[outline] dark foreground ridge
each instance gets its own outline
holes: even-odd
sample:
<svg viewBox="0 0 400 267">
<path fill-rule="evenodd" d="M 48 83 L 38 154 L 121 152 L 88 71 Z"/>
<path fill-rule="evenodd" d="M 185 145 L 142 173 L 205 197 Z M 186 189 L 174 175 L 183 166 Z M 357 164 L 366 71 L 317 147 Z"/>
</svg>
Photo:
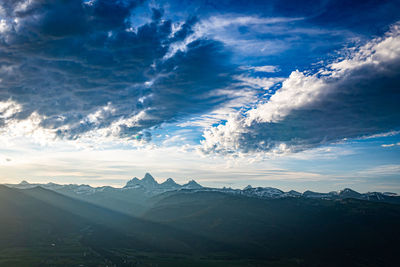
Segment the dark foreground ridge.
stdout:
<svg viewBox="0 0 400 267">
<path fill-rule="evenodd" d="M 85 185 L 59 185 L 55 184 L 35 185 L 25 182 L 11 186 L 0 185 L 0 266 L 397 266 L 397 257 L 400 246 L 400 205 L 395 204 L 399 196 L 387 193 L 374 193 L 360 194 L 350 189 L 324 194 L 307 191 L 302 193 L 292 191 L 286 192 L 273 188 L 220 189 L 203 187 L 194 181 L 181 186 L 171 179 L 159 184 L 149 173 L 142 179 L 132 178 L 124 188 L 103 187 L 95 188 Z"/>
</svg>

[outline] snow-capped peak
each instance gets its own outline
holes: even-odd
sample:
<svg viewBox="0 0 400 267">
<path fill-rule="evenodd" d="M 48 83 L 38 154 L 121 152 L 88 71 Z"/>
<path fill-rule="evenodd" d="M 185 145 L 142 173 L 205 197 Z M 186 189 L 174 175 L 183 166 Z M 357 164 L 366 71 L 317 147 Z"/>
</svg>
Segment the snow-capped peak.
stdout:
<svg viewBox="0 0 400 267">
<path fill-rule="evenodd" d="M 182 188 L 187 189 L 197 189 L 204 188 L 194 180 L 189 181 L 188 183 L 183 185 Z"/>
<path fill-rule="evenodd" d="M 146 173 L 144 177 L 141 181 L 141 185 L 145 186 L 146 187 L 157 187 L 155 186 L 159 185 L 155 179 L 154 180 L 153 176 L 148 173 Z"/>
<path fill-rule="evenodd" d="M 160 187 L 164 188 L 168 188 L 175 189 L 182 187 L 181 186 L 175 182 L 172 178 L 168 178 L 167 180 L 160 184 Z"/>
</svg>

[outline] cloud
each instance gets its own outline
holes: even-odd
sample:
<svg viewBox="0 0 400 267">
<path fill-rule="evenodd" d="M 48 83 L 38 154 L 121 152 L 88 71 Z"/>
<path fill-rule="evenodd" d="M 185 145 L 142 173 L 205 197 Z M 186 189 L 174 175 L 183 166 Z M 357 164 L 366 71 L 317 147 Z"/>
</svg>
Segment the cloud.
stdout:
<svg viewBox="0 0 400 267">
<path fill-rule="evenodd" d="M 213 109 L 225 101 L 230 100 L 228 95 L 210 94 L 217 89 L 222 89 L 231 84 L 235 70 L 230 64 L 229 54 L 220 42 L 202 38 L 197 38 L 187 42 L 185 51 L 178 51 L 169 57 L 165 58 L 172 44 L 184 39 L 189 35 L 196 19 L 190 18 L 182 23 L 179 28 L 174 28 L 172 21 L 162 18 L 162 11 L 154 8 L 148 22 L 138 26 L 134 26 L 134 11 L 143 1 L 110 1 L 102 0 L 84 1 L 80 0 L 60 1 L 34 0 L 20 1 L 1 1 L 0 9 L 0 103 L 13 103 L 12 106 L 0 106 L 0 127 L 4 128 L 28 120 L 34 116 L 39 127 L 55 135 L 69 139 L 76 139 L 86 135 L 95 135 L 114 136 L 118 138 L 136 138 L 149 140 L 151 136 L 148 130 L 165 123 Z"/>
<path fill-rule="evenodd" d="M 258 72 L 262 72 L 271 73 L 278 72 L 280 70 L 278 66 L 269 65 L 265 65 L 263 66 L 251 66 L 243 67 L 243 69 L 254 70 L 252 71 Z"/>
<path fill-rule="evenodd" d="M 266 90 L 270 89 L 273 86 L 280 82 L 284 81 L 285 79 L 286 78 L 278 77 L 257 77 L 242 75 L 238 75 L 240 76 L 236 76 L 236 79 L 242 82 L 243 85 L 251 87 L 262 88 Z"/>
<path fill-rule="evenodd" d="M 215 15 L 205 18 L 195 24 L 193 34 L 189 35 L 183 42 L 203 36 L 217 40 L 225 44 L 236 52 L 235 57 L 246 56 L 255 56 L 259 57 L 273 55 L 287 51 L 299 49 L 300 47 L 304 50 L 316 46 L 330 46 L 336 42 L 341 42 L 346 38 L 354 37 L 354 34 L 345 30 L 331 30 L 311 27 L 301 24 L 306 19 L 302 17 L 266 17 L 255 15 L 245 15 L 238 13 L 234 14 Z M 252 70 L 259 72 L 273 72 L 277 70 L 267 66 L 252 67 Z M 330 43 L 324 42 L 316 42 L 315 37 L 323 38 L 328 38 L 332 39 Z M 309 42 L 314 42 L 314 46 L 309 46 Z M 181 42 L 180 50 L 183 47 Z"/>
<path fill-rule="evenodd" d="M 385 147 L 392 147 L 396 145 L 397 144 L 384 144 L 380 146 L 387 148 Z"/>
<path fill-rule="evenodd" d="M 393 147 L 397 145 L 398 146 L 400 146 L 400 141 L 399 143 L 385 144 L 380 145 L 385 148 L 389 147 Z"/>
<path fill-rule="evenodd" d="M 348 55 L 341 59 L 313 73 L 307 72 L 293 71 L 278 90 L 269 99 L 246 112 L 233 115 L 225 124 L 210 128 L 204 132 L 203 151 L 207 153 L 228 153 L 266 151 L 275 151 L 279 153 L 293 152 L 302 150 L 340 141 L 346 138 L 355 138 L 383 133 L 397 130 L 400 125 L 400 109 L 398 103 L 400 103 L 400 25 L 396 24 L 383 37 L 374 39 L 363 46 L 346 51 Z"/>
<path fill-rule="evenodd" d="M 278 64 L 284 67 L 292 64 L 293 57 L 300 57 L 307 58 L 312 52 L 314 59 L 316 53 L 324 53 L 333 46 L 342 46 L 344 41 L 359 38 L 360 36 L 346 29 L 330 29 L 311 25 L 306 22 L 307 18 L 301 17 L 279 16 L 279 13 L 273 15 L 269 12 L 262 14 L 257 10 L 252 14 L 246 14 L 247 9 L 252 7 L 246 5 L 242 12 L 232 13 L 223 12 L 219 13 L 204 14 L 200 14 L 198 20 L 194 21 L 191 30 L 186 37 L 178 40 L 170 46 L 165 58 L 171 57 L 178 51 L 186 51 L 187 44 L 199 38 L 206 38 L 219 41 L 234 52 L 234 61 L 242 64 L 250 59 L 251 65 L 261 65 L 247 67 L 255 72 L 276 72 L 278 69 L 264 63 L 273 64 Z M 274 61 L 273 56 L 280 55 L 279 59 L 282 59 L 282 54 L 291 59 L 286 62 Z M 174 28 L 179 28 L 179 24 Z"/>
</svg>

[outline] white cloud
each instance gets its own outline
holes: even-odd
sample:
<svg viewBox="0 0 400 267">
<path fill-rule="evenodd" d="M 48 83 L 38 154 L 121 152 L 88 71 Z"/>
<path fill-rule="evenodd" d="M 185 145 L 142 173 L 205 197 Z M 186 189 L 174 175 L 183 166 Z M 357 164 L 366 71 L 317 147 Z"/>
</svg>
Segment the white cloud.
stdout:
<svg viewBox="0 0 400 267">
<path fill-rule="evenodd" d="M 105 106 L 100 108 L 96 111 L 90 114 L 88 114 L 86 120 L 91 123 L 99 124 L 101 120 L 108 116 L 112 115 L 115 113 L 116 109 L 112 107 L 112 105 L 113 104 L 109 103 Z"/>
<path fill-rule="evenodd" d="M 396 145 L 394 144 L 384 144 L 381 146 L 386 148 L 387 147 L 392 147 Z"/>
<path fill-rule="evenodd" d="M 36 112 L 24 119 L 17 119 L 13 117 L 22 110 L 22 106 L 13 100 L 0 102 L 0 121 L 3 120 L 4 126 L 0 128 L 0 143 L 3 147 L 8 146 L 23 146 L 29 144 L 29 146 L 39 145 L 43 147 L 60 146 L 63 142 L 67 144 L 74 144 L 75 147 L 89 147 L 93 146 L 102 147 L 107 147 L 115 145 L 145 146 L 146 140 L 140 138 L 120 137 L 121 127 L 125 126 L 130 127 L 137 126 L 143 121 L 151 119 L 151 116 L 147 115 L 145 111 L 141 111 L 130 118 L 124 119 L 120 119 L 114 122 L 108 127 L 102 128 L 98 128 L 85 132 L 79 139 L 75 140 L 62 139 L 57 136 L 57 130 L 70 130 L 69 126 L 64 126 L 57 129 L 50 129 L 42 127 L 41 123 L 46 119 L 46 116 L 40 115 Z M 85 123 L 100 124 L 103 119 L 108 116 L 112 116 L 115 111 L 110 102 L 109 104 L 88 115 L 88 116 L 76 124 L 81 125 L 85 125 Z M 59 116 L 58 120 L 64 120 L 65 118 Z"/>
<path fill-rule="evenodd" d="M 282 83 L 282 87 L 272 96 L 267 103 L 261 104 L 247 113 L 246 125 L 250 125 L 254 122 L 276 122 L 288 115 L 290 111 L 308 104 L 314 101 L 324 90 L 326 85 L 323 80 L 319 79 L 315 76 L 308 76 L 305 74 L 296 70 Z"/>
<path fill-rule="evenodd" d="M 371 139 L 383 137 L 394 136 L 400 134 L 400 131 L 390 131 L 388 132 L 387 132 L 376 134 L 365 136 L 363 136 L 359 138 L 360 140 L 365 139 Z"/>
<path fill-rule="evenodd" d="M 18 142 L 17 140 L 26 139 L 33 141 L 34 143 L 44 145 L 53 142 L 56 137 L 55 131 L 53 130 L 43 128 L 40 124 L 44 117 L 35 112 L 25 119 L 21 120 L 12 119 L 8 119 L 5 127 L 0 128 L 0 143 L 5 144 L 12 144 Z"/>
<path fill-rule="evenodd" d="M 3 119 L 8 119 L 22 110 L 22 109 L 21 105 L 11 100 L 7 100 L 9 101 L 0 101 L 0 118 Z"/>
<path fill-rule="evenodd" d="M 11 27 L 9 25 L 5 19 L 1 19 L 0 22 L 0 33 L 3 33 L 7 32 L 10 28 Z"/>
<path fill-rule="evenodd" d="M 380 145 L 385 148 L 397 146 L 400 146 L 400 142 L 399 143 L 385 144 Z"/>
<path fill-rule="evenodd" d="M 400 54 L 399 38 L 400 28 L 400 23 L 392 26 L 391 30 L 386 33 L 384 37 L 375 39 L 363 46 L 357 49 L 356 52 L 351 54 L 351 56 L 343 60 L 330 64 L 329 67 L 332 71 L 325 72 L 329 74 L 334 77 L 345 75 L 345 73 L 354 69 L 359 68 L 366 65 L 375 65 L 373 66 L 384 68 L 384 64 L 389 61 L 396 60 L 399 58 Z"/>
</svg>

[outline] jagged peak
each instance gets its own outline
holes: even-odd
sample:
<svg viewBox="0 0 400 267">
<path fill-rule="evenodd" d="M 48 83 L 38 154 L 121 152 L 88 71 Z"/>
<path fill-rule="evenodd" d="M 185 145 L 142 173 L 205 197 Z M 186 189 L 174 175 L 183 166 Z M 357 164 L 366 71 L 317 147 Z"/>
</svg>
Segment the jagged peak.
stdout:
<svg viewBox="0 0 400 267">
<path fill-rule="evenodd" d="M 147 181 L 145 180 L 152 181 L 156 182 L 156 181 L 153 176 L 149 173 L 146 173 L 144 177 L 143 176 L 142 181 L 144 180 Z"/>
<path fill-rule="evenodd" d="M 191 180 L 187 183 L 184 185 L 182 186 L 185 188 L 203 188 L 203 186 L 202 186 L 196 182 L 196 181 L 192 179 L 193 180 Z"/>
<path fill-rule="evenodd" d="M 168 178 L 161 184 L 177 184 L 172 178 Z"/>
<path fill-rule="evenodd" d="M 250 185 L 247 185 L 243 190 L 246 190 L 254 188 Z"/>
<path fill-rule="evenodd" d="M 140 179 L 136 177 L 133 178 L 126 183 L 125 188 L 140 186 L 145 187 L 153 187 L 158 185 L 158 183 L 153 177 L 150 173 L 146 173 L 144 177 L 141 179 Z"/>
<path fill-rule="evenodd" d="M 166 188 L 177 189 L 181 187 L 181 185 L 176 183 L 172 178 L 169 178 L 164 181 L 164 182 L 160 184 L 161 188 Z"/>
</svg>

